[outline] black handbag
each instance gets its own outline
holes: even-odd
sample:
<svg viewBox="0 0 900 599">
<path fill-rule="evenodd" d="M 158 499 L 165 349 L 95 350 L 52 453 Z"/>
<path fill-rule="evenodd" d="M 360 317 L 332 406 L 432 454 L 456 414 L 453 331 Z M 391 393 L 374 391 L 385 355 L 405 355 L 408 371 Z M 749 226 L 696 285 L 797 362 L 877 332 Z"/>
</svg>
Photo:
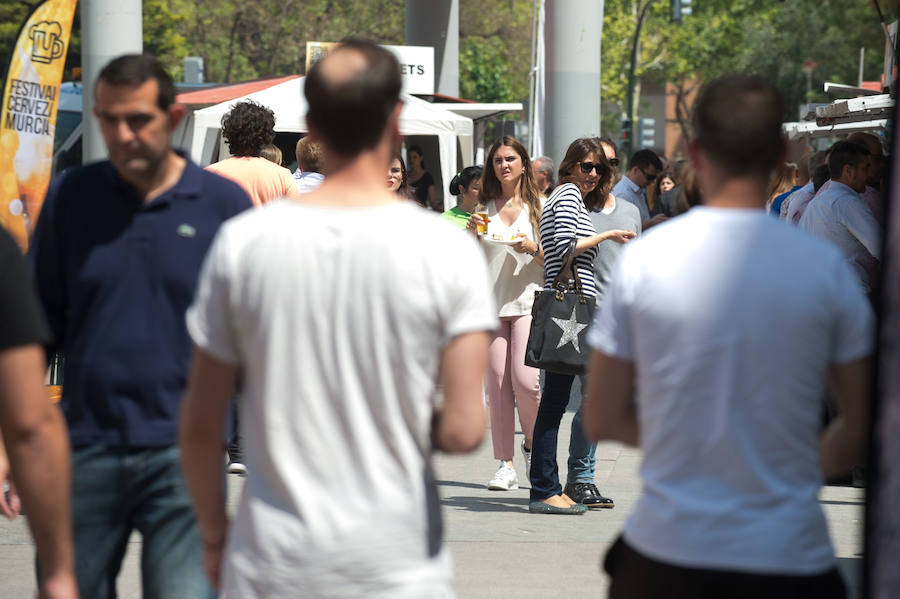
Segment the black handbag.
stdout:
<svg viewBox="0 0 900 599">
<path fill-rule="evenodd" d="M 577 270 L 574 265 L 576 240 L 570 243 L 563 261 L 563 266 L 554 280 L 551 288 L 536 291 L 532 312 L 532 321 L 525 356 L 526 365 L 557 373 L 576 375 L 585 373 L 590 352 L 586 339 L 588 328 L 591 323 L 596 301 L 594 297 L 585 296 Z M 571 280 L 566 277 L 567 272 L 571 272 Z"/>
</svg>

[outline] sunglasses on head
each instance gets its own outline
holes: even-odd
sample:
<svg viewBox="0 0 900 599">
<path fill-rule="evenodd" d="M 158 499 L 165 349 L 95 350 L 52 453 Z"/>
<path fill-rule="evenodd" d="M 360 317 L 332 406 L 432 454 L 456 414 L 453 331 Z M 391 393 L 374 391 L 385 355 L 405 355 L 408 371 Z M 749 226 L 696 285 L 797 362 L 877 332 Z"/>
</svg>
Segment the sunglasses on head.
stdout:
<svg viewBox="0 0 900 599">
<path fill-rule="evenodd" d="M 606 166 L 601 163 L 581 162 L 579 165 L 581 169 L 582 173 L 587 174 L 591 173 L 592 168 L 596 172 L 598 176 L 602 176 L 606 171 Z"/>
</svg>

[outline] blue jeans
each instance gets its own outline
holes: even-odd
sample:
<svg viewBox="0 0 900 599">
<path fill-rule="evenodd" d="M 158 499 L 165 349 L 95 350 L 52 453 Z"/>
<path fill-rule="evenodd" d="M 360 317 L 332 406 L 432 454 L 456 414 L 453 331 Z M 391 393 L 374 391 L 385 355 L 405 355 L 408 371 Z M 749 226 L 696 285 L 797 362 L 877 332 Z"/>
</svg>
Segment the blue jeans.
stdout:
<svg viewBox="0 0 900 599">
<path fill-rule="evenodd" d="M 124 449 L 94 446 L 72 449 L 72 501 L 76 572 L 80 596 L 98 599 L 116 598 L 116 580 L 131 532 L 136 529 L 142 536 L 141 570 L 142 596 L 146 599 L 188 599 L 217 597 L 204 575 L 202 549 L 191 502 L 182 476 L 179 450 L 175 447 L 143 449 Z"/>
<path fill-rule="evenodd" d="M 556 460 L 559 425 L 568 404 L 575 375 L 560 374 L 547 371 L 544 378 L 544 386 L 534 430 L 532 450 L 531 485 L 530 500 L 540 500 L 561 494 L 563 490 L 558 478 L 558 465 Z M 594 479 L 595 454 L 596 444 L 590 442 L 585 438 L 581 425 L 581 411 L 580 407 L 573 420 L 569 449 L 567 481 L 592 483 Z M 585 380 L 582 375 L 580 381 L 584 389 Z"/>
<path fill-rule="evenodd" d="M 569 455 L 567 463 L 567 483 L 593 483 L 595 478 L 595 466 L 596 460 L 595 456 L 597 443 L 589 441 L 585 435 L 582 423 L 583 401 L 572 419 L 569 448 Z M 585 376 L 580 377 L 583 398 L 585 386 Z"/>
</svg>

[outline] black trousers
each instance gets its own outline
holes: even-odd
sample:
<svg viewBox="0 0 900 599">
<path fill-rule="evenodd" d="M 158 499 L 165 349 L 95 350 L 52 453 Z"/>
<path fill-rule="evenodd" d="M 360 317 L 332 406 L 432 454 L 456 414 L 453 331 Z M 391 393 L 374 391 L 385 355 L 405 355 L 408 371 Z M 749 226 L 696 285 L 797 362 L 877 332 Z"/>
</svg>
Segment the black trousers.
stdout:
<svg viewBox="0 0 900 599">
<path fill-rule="evenodd" d="M 620 536 L 608 552 L 604 561 L 604 568 L 611 578 L 609 599 L 813 599 L 846 599 L 846 587 L 836 568 L 816 576 L 797 576 L 767 575 L 730 571 L 679 567 L 649 558 L 633 549 Z"/>
</svg>

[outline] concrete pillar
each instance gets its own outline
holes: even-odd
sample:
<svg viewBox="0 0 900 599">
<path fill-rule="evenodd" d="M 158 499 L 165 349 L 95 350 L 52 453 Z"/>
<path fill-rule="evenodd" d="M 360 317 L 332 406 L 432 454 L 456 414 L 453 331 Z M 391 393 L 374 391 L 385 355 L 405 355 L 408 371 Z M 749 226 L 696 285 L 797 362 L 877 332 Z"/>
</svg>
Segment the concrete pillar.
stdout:
<svg viewBox="0 0 900 599">
<path fill-rule="evenodd" d="M 434 46 L 435 70 L 435 92 L 455 97 L 459 97 L 459 0 L 406 0 L 405 40 L 407 45 L 416 46 Z"/>
<path fill-rule="evenodd" d="M 95 119 L 92 114 L 94 102 L 94 87 L 97 76 L 102 68 L 112 59 L 123 54 L 140 54 L 142 50 L 142 0 L 82 0 L 81 5 L 81 20 L 83 100 L 83 162 L 87 163 L 103 159 L 108 155 Z"/>
<path fill-rule="evenodd" d="M 554 0 L 546 2 L 546 74 L 545 152 L 557 165 L 561 161 L 570 142 L 579 137 L 600 135 L 601 117 L 601 42 L 604 7 L 603 0 L 585 2 L 581 0 Z"/>
</svg>

